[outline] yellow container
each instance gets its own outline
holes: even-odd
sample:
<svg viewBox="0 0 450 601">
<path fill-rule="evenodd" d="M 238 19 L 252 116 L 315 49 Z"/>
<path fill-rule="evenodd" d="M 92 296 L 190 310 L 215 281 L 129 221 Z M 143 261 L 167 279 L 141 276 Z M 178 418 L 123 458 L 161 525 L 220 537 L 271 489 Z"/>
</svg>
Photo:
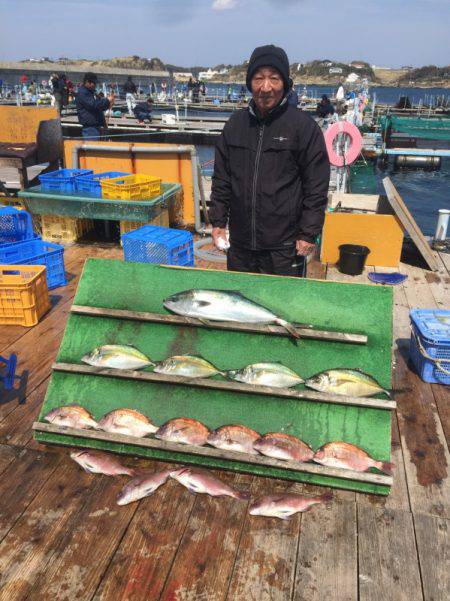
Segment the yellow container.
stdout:
<svg viewBox="0 0 450 601">
<path fill-rule="evenodd" d="M 0 265 L 0 325 L 12 325 L 33 326 L 37 324 L 41 318 L 50 308 L 50 304 L 46 278 L 46 266 L 10 265 Z"/>
<path fill-rule="evenodd" d="M 72 217 L 63 217 L 55 215 L 41 215 L 42 240 L 63 244 L 75 242 L 87 232 L 93 228 L 93 221 L 89 219 L 80 219 Z"/>
<path fill-rule="evenodd" d="M 102 197 L 106 199 L 121 200 L 147 200 L 161 194 L 161 185 L 162 179 L 148 175 L 138 174 L 132 175 L 100 180 L 102 191 Z"/>
<path fill-rule="evenodd" d="M 146 223 L 134 221 L 120 221 L 120 235 L 136 230 L 145 225 L 154 225 L 166 227 L 169 227 L 169 216 L 168 209 L 162 209 L 161 213 L 151 221 Z"/>
</svg>

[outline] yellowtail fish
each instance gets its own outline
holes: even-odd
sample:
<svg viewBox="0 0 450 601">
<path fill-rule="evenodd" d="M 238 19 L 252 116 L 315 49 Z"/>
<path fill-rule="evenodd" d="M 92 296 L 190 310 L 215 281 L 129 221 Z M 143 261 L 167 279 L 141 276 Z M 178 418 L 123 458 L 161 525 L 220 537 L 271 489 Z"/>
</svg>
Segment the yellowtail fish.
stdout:
<svg viewBox="0 0 450 601">
<path fill-rule="evenodd" d="M 245 426 L 239 425 L 225 425 L 211 432 L 208 437 L 207 443 L 217 448 L 226 450 L 235 451 L 252 454 L 257 454 L 253 447 L 253 443 L 260 437 L 259 433 Z"/>
<path fill-rule="evenodd" d="M 136 370 L 153 365 L 153 362 L 137 349 L 131 346 L 117 345 L 105 345 L 96 348 L 88 354 L 82 357 L 83 362 L 95 367 Z"/>
<path fill-rule="evenodd" d="M 253 385 L 270 386 L 280 388 L 290 387 L 304 382 L 304 380 L 289 368 L 279 363 L 256 363 L 239 370 L 230 370 L 226 372 L 227 376 L 232 379 L 241 382 Z"/>
<path fill-rule="evenodd" d="M 122 475 L 134 476 L 136 471 L 123 465 L 112 455 L 100 451 L 83 449 L 69 453 L 70 457 L 82 467 L 86 472 L 96 474 L 102 474 L 111 476 Z"/>
<path fill-rule="evenodd" d="M 99 426 L 90 413 L 84 408 L 78 405 L 68 405 L 66 406 L 62 406 L 54 409 L 45 415 L 44 419 L 49 422 L 57 426 L 84 429 L 99 429 Z"/>
<path fill-rule="evenodd" d="M 188 378 L 207 378 L 219 374 L 226 375 L 209 362 L 201 357 L 186 355 L 180 356 L 173 356 L 155 365 L 154 371 L 163 374 L 180 376 Z"/>
<path fill-rule="evenodd" d="M 206 443 L 209 433 L 208 428 L 198 421 L 190 418 L 181 417 L 172 419 L 167 422 L 158 429 L 155 435 L 156 438 L 167 441 L 185 444 L 200 446 L 204 445 Z"/>
<path fill-rule="evenodd" d="M 274 517 L 287 520 L 293 515 L 300 512 L 306 512 L 310 510 L 313 505 L 330 502 L 333 497 L 333 493 L 326 493 L 320 496 L 308 497 L 300 494 L 290 493 L 285 494 L 264 496 L 255 501 L 250 505 L 249 512 L 252 515 L 259 516 Z"/>
<path fill-rule="evenodd" d="M 177 293 L 167 298 L 163 302 L 165 308 L 174 313 L 181 315 L 205 320 L 227 322 L 235 322 L 253 324 L 277 324 L 283 327 L 295 338 L 300 338 L 293 324 L 279 317 L 266 308 L 252 301 L 236 291 L 192 289 Z"/>
<path fill-rule="evenodd" d="M 276 459 L 303 462 L 313 460 L 314 452 L 308 445 L 298 438 L 288 434 L 282 433 L 267 433 L 254 442 L 253 446 L 255 450 L 262 454 Z"/>
<path fill-rule="evenodd" d="M 337 441 L 335 442 L 330 442 L 320 447 L 314 454 L 314 461 L 324 466 L 354 470 L 360 472 L 365 472 L 372 468 L 376 468 L 385 474 L 392 475 L 393 463 L 376 460 L 370 457 L 365 451 L 354 445 L 346 442 Z"/>
<path fill-rule="evenodd" d="M 112 411 L 105 415 L 98 423 L 99 428 L 108 432 L 128 435 L 138 437 L 143 437 L 155 432 L 159 429 L 145 415 L 133 409 L 121 408 Z"/>
<path fill-rule="evenodd" d="M 128 481 L 124 488 L 119 493 L 117 497 L 117 505 L 125 505 L 139 500 L 146 497 L 150 496 L 161 486 L 168 480 L 169 476 L 177 470 L 172 468 L 157 472 L 147 473 L 142 473 Z"/>
<path fill-rule="evenodd" d="M 383 393 L 390 397 L 390 393 L 386 390 L 372 377 L 359 370 L 347 369 L 329 369 L 313 376 L 305 381 L 306 386 L 315 390 L 332 394 L 359 397 L 366 397 L 378 394 Z"/>
<path fill-rule="evenodd" d="M 169 476 L 176 480 L 188 489 L 191 493 L 206 494 L 215 497 L 229 496 L 236 499 L 245 500 L 249 498 L 248 494 L 237 491 L 207 472 L 190 468 L 184 468 L 173 473 Z"/>
</svg>

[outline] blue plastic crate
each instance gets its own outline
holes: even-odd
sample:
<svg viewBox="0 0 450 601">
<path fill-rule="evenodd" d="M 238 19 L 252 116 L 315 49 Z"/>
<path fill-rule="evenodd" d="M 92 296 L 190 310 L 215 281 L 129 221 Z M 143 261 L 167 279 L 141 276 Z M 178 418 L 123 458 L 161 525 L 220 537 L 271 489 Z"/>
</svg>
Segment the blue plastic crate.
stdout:
<svg viewBox="0 0 450 601">
<path fill-rule="evenodd" d="M 93 173 L 93 170 L 83 169 L 61 169 L 56 171 L 50 172 L 39 176 L 42 191 L 46 191 L 67 192 L 72 193 L 76 191 L 75 184 L 76 177 L 89 175 Z"/>
<path fill-rule="evenodd" d="M 33 232 L 32 222 L 30 214 L 26 211 L 17 209 L 13 207 L 0 207 L 0 245 L 31 239 L 36 235 Z"/>
<path fill-rule="evenodd" d="M 193 238 L 192 234 L 186 231 L 167 228 L 158 226 L 147 225 L 121 236 L 125 261 L 154 263 L 171 265 L 190 266 L 194 266 Z"/>
<path fill-rule="evenodd" d="M 0 264 L 23 265 L 46 265 L 46 270 L 47 286 L 49 290 L 67 284 L 64 263 L 64 247 L 58 244 L 47 242 L 40 239 L 34 239 L 26 241 L 14 243 L 10 245 L 4 245 L 0 247 Z"/>
<path fill-rule="evenodd" d="M 123 176 L 131 175 L 130 173 L 110 171 L 111 172 L 95 173 L 85 176 L 76 176 L 75 181 L 76 191 L 94 197 L 102 198 L 102 191 L 100 181 L 102 179 L 106 179 Z"/>
<path fill-rule="evenodd" d="M 410 344 L 410 357 L 423 381 L 430 383 L 436 383 L 450 385 L 450 310 L 430 309 L 415 309 L 410 311 L 410 315 L 412 330 Z"/>
</svg>

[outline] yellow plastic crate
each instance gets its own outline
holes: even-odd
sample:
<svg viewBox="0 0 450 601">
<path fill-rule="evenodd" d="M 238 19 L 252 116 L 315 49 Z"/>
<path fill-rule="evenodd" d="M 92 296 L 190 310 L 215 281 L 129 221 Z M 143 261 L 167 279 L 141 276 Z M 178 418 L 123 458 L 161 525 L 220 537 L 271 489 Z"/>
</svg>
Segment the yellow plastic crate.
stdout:
<svg viewBox="0 0 450 601">
<path fill-rule="evenodd" d="M 159 215 L 149 222 L 144 223 L 135 221 L 120 221 L 120 235 L 133 231 L 145 225 L 154 225 L 166 227 L 169 227 L 169 213 L 167 208 L 164 208 Z"/>
<path fill-rule="evenodd" d="M 33 326 L 37 324 L 41 318 L 50 308 L 50 303 L 46 279 L 46 266 L 10 265 L 0 265 L 0 325 L 12 325 Z"/>
<path fill-rule="evenodd" d="M 93 228 L 93 221 L 89 219 L 80 219 L 72 217 L 64 217 L 53 215 L 42 215 L 41 218 L 42 240 L 64 244 L 75 242 L 87 232 Z"/>
<path fill-rule="evenodd" d="M 121 200 L 147 200 L 161 194 L 161 179 L 156 177 L 140 174 L 132 175 L 100 180 L 102 191 L 102 197 L 106 199 Z"/>
<path fill-rule="evenodd" d="M 25 208 L 19 198 L 13 197 L 0 196 L 0 205 L 13 207 L 19 210 L 25 210 Z"/>
</svg>

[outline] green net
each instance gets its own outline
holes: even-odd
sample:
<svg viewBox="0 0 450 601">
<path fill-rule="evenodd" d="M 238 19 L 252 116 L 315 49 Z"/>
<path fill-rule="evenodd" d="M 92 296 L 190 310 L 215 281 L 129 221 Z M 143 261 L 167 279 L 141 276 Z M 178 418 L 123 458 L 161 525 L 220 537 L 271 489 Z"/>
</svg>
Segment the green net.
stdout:
<svg viewBox="0 0 450 601">
<path fill-rule="evenodd" d="M 374 166 L 372 163 L 368 163 L 364 161 L 357 161 L 350 166 L 349 171 L 350 174 L 349 179 L 349 189 L 350 193 L 358 193 L 375 194 L 377 191 L 377 186 L 374 171 Z"/>
<path fill-rule="evenodd" d="M 386 130 L 391 124 L 393 132 L 398 132 L 405 133 L 413 137 L 440 140 L 450 140 L 450 119 L 442 118 L 437 118 L 429 119 L 425 118 L 403 117 L 393 115 L 388 116 L 384 116 L 380 118 L 380 124 L 383 130 Z"/>
</svg>

